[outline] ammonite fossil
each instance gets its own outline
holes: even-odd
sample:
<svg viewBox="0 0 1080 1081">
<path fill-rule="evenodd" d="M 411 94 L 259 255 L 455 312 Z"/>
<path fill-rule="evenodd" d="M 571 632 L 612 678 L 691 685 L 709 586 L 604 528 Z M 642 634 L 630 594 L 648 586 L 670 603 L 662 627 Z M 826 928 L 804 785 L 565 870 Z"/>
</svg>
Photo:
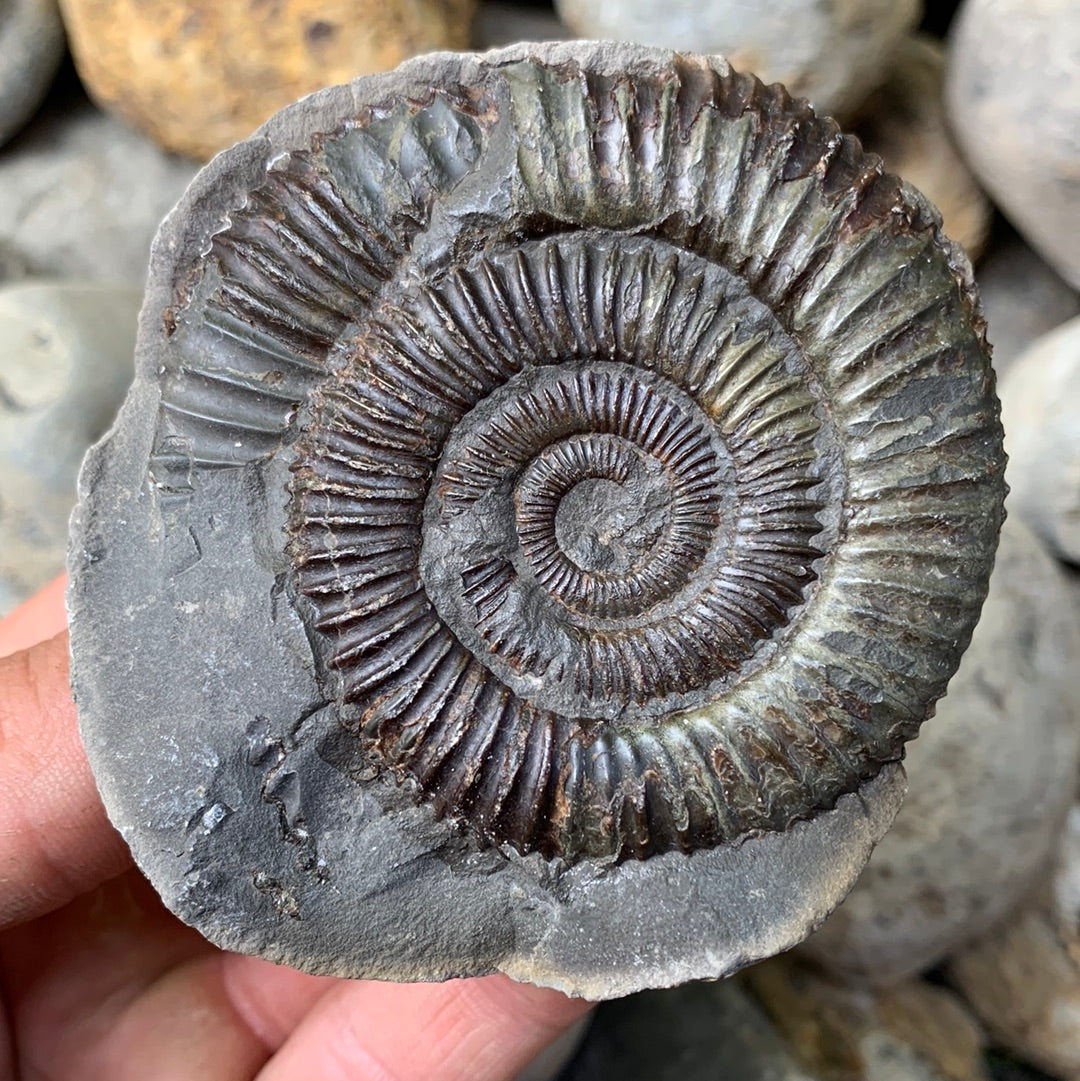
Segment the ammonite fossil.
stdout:
<svg viewBox="0 0 1080 1081">
<path fill-rule="evenodd" d="M 808 106 L 715 60 L 578 42 L 469 56 L 441 55 L 304 100 L 207 167 L 163 227 L 155 248 L 139 348 L 139 378 L 117 428 L 85 466 L 72 550 L 73 668 L 86 743 L 108 807 L 168 904 L 218 942 L 317 970 L 393 978 L 435 978 L 496 970 L 597 997 L 727 971 L 796 942 L 839 901 L 894 814 L 904 782 L 899 760 L 960 660 L 984 596 L 1002 512 L 1002 441 L 979 311 L 964 256 L 942 236 L 934 209 Z"/>
</svg>

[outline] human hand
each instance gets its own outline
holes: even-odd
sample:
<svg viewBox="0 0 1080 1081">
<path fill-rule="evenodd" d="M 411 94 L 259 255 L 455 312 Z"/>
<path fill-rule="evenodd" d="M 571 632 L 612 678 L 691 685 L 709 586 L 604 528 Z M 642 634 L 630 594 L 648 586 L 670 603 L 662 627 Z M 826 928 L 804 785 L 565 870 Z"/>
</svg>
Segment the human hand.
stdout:
<svg viewBox="0 0 1080 1081">
<path fill-rule="evenodd" d="M 508 1081 L 587 1008 L 589 1004 L 496 976 L 437 984 L 406 985 L 317 977 L 215 948 L 170 914 L 135 868 L 120 837 L 107 821 L 79 740 L 69 686 L 61 583 L 57 582 L 0 623 L 0 979 L 7 1022 L 0 1027 L 0 1079 L 106 1081 L 310 1081 Z M 55 634 L 29 650 L 20 647 Z"/>
</svg>

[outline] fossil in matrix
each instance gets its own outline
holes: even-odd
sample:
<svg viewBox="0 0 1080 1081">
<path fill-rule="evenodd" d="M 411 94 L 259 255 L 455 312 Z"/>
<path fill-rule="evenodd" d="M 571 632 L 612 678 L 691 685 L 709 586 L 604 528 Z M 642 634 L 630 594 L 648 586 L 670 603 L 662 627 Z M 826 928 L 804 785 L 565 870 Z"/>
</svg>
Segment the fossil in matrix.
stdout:
<svg viewBox="0 0 1080 1081">
<path fill-rule="evenodd" d="M 85 739 L 108 809 L 167 903 L 216 942 L 315 970 L 392 979 L 434 979 L 496 971 L 597 998 L 726 972 L 797 942 L 840 901 L 895 812 L 903 791 L 902 750 L 944 691 L 979 615 L 1003 511 L 1001 432 L 971 270 L 927 203 L 808 106 L 717 61 L 641 48 L 577 43 L 431 58 L 303 100 L 207 167 L 164 225 L 155 248 L 134 388 L 116 431 L 87 459 L 71 545 L 74 677 Z"/>
</svg>

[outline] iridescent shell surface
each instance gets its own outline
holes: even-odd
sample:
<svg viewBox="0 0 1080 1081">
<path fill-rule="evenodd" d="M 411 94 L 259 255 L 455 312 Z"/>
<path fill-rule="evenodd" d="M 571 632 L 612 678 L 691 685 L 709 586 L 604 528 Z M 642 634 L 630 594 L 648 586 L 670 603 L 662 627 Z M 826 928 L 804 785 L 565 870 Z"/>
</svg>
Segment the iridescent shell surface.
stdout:
<svg viewBox="0 0 1080 1081">
<path fill-rule="evenodd" d="M 957 666 L 983 601 L 1002 512 L 1001 431 L 970 269 L 925 201 L 804 104 L 715 60 L 577 43 L 463 58 L 437 57 L 300 104 L 207 170 L 159 238 L 144 326 L 144 386 L 140 405 L 141 495 L 167 578 L 207 571 L 199 508 L 226 505 L 215 484 L 243 491 L 251 539 L 223 551 L 273 576 L 272 624 L 293 623 L 288 652 L 313 688 L 304 716 L 322 718 L 309 742 L 341 786 L 438 836 L 446 866 L 479 859 L 488 875 L 520 876 L 572 912 L 572 880 L 615 893 L 621 875 L 657 882 L 679 860 L 699 877 L 740 848 L 744 878 L 713 892 L 721 907 L 799 869 L 777 853 L 807 837 L 823 866 L 788 888 L 813 894 L 797 914 L 770 900 L 726 955 L 688 961 L 687 943 L 616 987 L 531 968 L 525 976 L 595 994 L 726 971 L 796 939 L 841 896 L 893 811 L 865 811 L 875 824 L 858 841 L 824 840 L 847 797 L 883 785 Z M 107 447 L 88 468 L 74 554 L 76 619 L 106 575 L 79 556 L 105 498 L 90 485 L 111 469 Z M 478 950 L 470 966 L 430 963 L 426 977 L 514 967 Z M 76 630 L 76 685 L 100 685 Z M 89 744 L 109 738 L 99 707 L 83 711 Z M 303 719 L 280 744 L 282 760 L 305 741 Z M 206 733 L 225 708 L 205 691 Z M 199 554 L 185 566 L 175 547 L 189 534 Z M 316 969 L 326 962 L 280 948 L 276 954 Z M 661 906 L 677 922 L 680 903 L 655 886 Z M 296 820 L 296 791 L 273 804 Z M 395 976 L 370 959 L 347 970 Z M 595 970 L 626 967 L 597 951 Z"/>
</svg>

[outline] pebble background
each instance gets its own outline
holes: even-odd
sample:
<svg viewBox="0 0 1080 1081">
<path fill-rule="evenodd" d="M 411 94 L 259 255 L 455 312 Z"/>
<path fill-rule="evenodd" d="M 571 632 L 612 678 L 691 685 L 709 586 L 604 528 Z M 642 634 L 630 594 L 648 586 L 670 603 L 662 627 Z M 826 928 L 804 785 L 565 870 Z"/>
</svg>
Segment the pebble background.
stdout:
<svg viewBox="0 0 1080 1081">
<path fill-rule="evenodd" d="M 204 159 L 314 84 L 385 68 L 428 46 L 490 45 L 588 32 L 692 49 L 726 49 L 732 60 L 840 112 L 869 146 L 940 205 L 947 232 L 974 257 L 1005 407 L 1013 495 L 990 603 L 951 693 L 909 753 L 909 802 L 849 900 L 795 956 L 769 961 L 725 983 L 651 992 L 600 1007 L 562 1081 L 693 1081 L 721 1075 L 745 1081 L 1027 1081 L 1080 1078 L 1080 811 L 1077 788 L 1080 600 L 1080 299 L 1080 8 L 1071 0 L 973 0 L 920 4 L 850 0 L 825 7 L 810 0 L 774 0 L 758 4 L 557 0 L 564 24 L 550 3 L 483 3 L 470 30 L 473 0 L 437 5 L 418 24 L 394 13 L 415 3 L 345 4 L 353 15 L 340 23 L 320 15 L 318 0 L 281 0 L 288 49 L 271 54 L 277 34 L 254 31 L 243 40 L 251 65 L 221 81 L 229 29 L 222 5 L 189 0 L 187 21 L 127 0 L 0 0 L 0 615 L 62 569 L 66 518 L 81 450 L 108 426 L 130 375 L 134 328 L 152 235 Z M 130 64 L 136 40 L 169 52 L 170 64 Z M 61 9 L 89 93 L 64 55 Z M 546 1081 L 559 1066 L 548 1063 L 528 1081 Z M 192 108 L 216 93 L 215 108 Z"/>
</svg>

